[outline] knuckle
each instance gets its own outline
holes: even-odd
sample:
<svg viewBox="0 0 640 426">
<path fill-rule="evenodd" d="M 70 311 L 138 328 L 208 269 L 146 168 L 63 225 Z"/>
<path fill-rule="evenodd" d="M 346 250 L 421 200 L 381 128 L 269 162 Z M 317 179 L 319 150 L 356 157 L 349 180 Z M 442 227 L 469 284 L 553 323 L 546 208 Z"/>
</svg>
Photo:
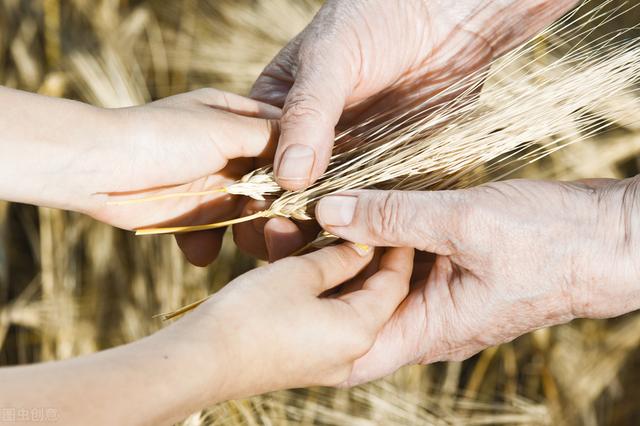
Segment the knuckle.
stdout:
<svg viewBox="0 0 640 426">
<path fill-rule="evenodd" d="M 448 218 L 439 229 L 434 229 L 438 234 L 438 240 L 442 242 L 441 252 L 451 254 L 460 253 L 465 245 L 463 242 L 468 240 L 468 235 L 474 235 L 474 232 L 466 232 L 470 229 L 474 229 L 476 233 L 482 226 L 478 222 L 479 218 L 477 205 L 470 201 L 467 193 L 463 190 L 458 190 L 440 194 L 442 197 L 441 203 L 444 211 Z"/>
<path fill-rule="evenodd" d="M 285 269 L 289 270 L 293 270 L 294 265 L 296 269 L 304 273 L 308 280 L 315 282 L 319 282 L 323 283 L 327 280 L 326 274 L 323 269 L 317 262 L 303 257 L 298 258 L 288 258 L 298 264 L 285 265 Z"/>
<path fill-rule="evenodd" d="M 283 112 L 282 121 L 282 126 L 285 130 L 288 123 L 295 123 L 300 121 L 313 120 L 318 120 L 325 121 L 324 114 L 319 107 L 315 106 L 320 104 L 319 98 L 309 93 L 304 93 L 302 94 L 298 94 L 288 99 Z"/>
<path fill-rule="evenodd" d="M 218 96 L 219 92 L 215 89 L 207 87 L 203 88 L 200 88 L 193 91 L 193 95 L 194 94 L 201 99 L 211 99 Z"/>
<path fill-rule="evenodd" d="M 459 228 L 466 223 L 477 216 L 477 204 L 469 201 L 468 192 L 465 190 L 459 190 L 457 191 L 448 191 L 446 195 L 447 212 L 452 220 L 450 223 L 460 225 L 456 227 Z M 446 194 L 440 194 L 444 197 Z M 444 199 L 441 202 L 445 203 Z"/>
<path fill-rule="evenodd" d="M 369 231 L 380 236 L 392 238 L 401 236 L 406 231 L 407 225 L 406 214 L 411 210 L 408 205 L 409 201 L 407 195 L 399 191 L 388 191 L 383 194 L 381 199 L 377 201 L 373 208 L 367 209 L 369 216 L 368 221 Z"/>
</svg>

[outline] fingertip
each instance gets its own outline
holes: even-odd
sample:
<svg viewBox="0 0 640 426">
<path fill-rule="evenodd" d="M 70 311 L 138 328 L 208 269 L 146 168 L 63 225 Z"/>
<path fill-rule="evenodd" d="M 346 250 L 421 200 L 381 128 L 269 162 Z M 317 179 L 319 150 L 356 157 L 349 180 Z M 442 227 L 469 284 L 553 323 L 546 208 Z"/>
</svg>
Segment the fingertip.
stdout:
<svg viewBox="0 0 640 426">
<path fill-rule="evenodd" d="M 389 269 L 395 272 L 401 273 L 408 280 L 411 275 L 415 251 L 413 248 L 402 247 L 388 248 L 381 262 L 381 267 L 385 269 Z"/>
<path fill-rule="evenodd" d="M 311 183 L 311 176 L 316 160 L 316 154 L 313 148 L 304 144 L 297 143 L 285 147 L 278 161 L 275 170 L 276 179 L 279 185 L 287 190 L 294 191 L 303 189 Z"/>
<path fill-rule="evenodd" d="M 372 260 L 375 254 L 375 250 L 373 247 L 362 244 L 347 242 L 345 242 L 338 245 L 329 247 L 322 250 L 332 249 L 338 252 L 337 256 L 342 259 L 342 263 L 341 267 L 346 268 L 359 268 L 358 272 L 364 269 Z"/>
<path fill-rule="evenodd" d="M 243 251 L 255 257 L 263 260 L 268 259 L 268 253 L 265 240 L 264 229 L 267 219 L 259 218 L 248 222 L 243 222 L 233 226 L 233 238 L 236 245 Z M 242 210 L 241 216 L 248 216 L 257 212 L 265 210 L 268 207 L 266 202 L 254 200 L 249 200 L 245 205 Z"/>
<path fill-rule="evenodd" d="M 352 224 L 355 216 L 358 203 L 358 197 L 354 195 L 339 194 L 337 195 L 330 195 L 323 198 L 317 204 L 315 212 L 318 222 L 324 227 L 344 227 Z"/>
<path fill-rule="evenodd" d="M 285 218 L 273 218 L 268 221 L 264 228 L 264 232 L 269 261 L 274 262 L 290 255 L 294 253 L 305 245 L 305 238 L 303 233 L 294 222 Z"/>
<path fill-rule="evenodd" d="M 363 255 L 355 249 L 348 243 L 329 247 L 301 256 L 306 260 L 311 262 L 319 273 L 318 282 L 316 286 L 317 294 L 321 294 L 325 291 L 344 283 L 354 277 L 366 267 L 372 259 L 374 254 L 374 250 L 369 250 Z"/>
<path fill-rule="evenodd" d="M 301 123 L 286 123 L 282 121 L 281 126 L 281 134 L 274 162 L 275 166 L 274 170 L 277 182 L 282 188 L 292 191 L 296 191 L 304 189 L 316 182 L 326 171 L 331 157 L 335 135 L 333 127 L 329 124 L 321 125 L 329 128 L 318 128 L 319 124 L 311 126 Z"/>
<path fill-rule="evenodd" d="M 224 232 L 224 230 L 217 230 L 203 231 L 186 234 L 179 234 L 175 236 L 177 244 L 189 262 L 195 266 L 201 267 L 205 267 L 212 263 L 217 257 L 221 249 Z"/>
</svg>

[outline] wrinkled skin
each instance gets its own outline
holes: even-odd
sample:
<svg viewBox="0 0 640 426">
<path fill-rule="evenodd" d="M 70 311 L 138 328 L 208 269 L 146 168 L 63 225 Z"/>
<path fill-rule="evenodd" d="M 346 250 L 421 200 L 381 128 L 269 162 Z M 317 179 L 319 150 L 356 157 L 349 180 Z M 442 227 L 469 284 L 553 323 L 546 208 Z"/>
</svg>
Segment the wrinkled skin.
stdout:
<svg viewBox="0 0 640 426">
<path fill-rule="evenodd" d="M 351 385 L 381 377 L 406 364 L 465 359 L 483 349 L 502 343 L 539 328 L 568 322 L 575 318 L 609 318 L 640 309 L 640 177 L 624 181 L 604 180 L 565 183 L 518 180 L 491 184 L 468 190 L 435 192 L 404 192 L 360 191 L 323 199 L 317 207 L 317 218 L 325 229 L 347 240 L 378 246 L 409 246 L 435 255 L 433 263 L 416 265 L 411 293 L 379 335 L 373 349 L 357 362 L 351 376 L 345 383 Z"/>
<path fill-rule="evenodd" d="M 315 181 L 326 169 L 332 151 L 336 125 L 342 129 L 376 114 L 392 111 L 397 113 L 419 102 L 431 99 L 441 91 L 471 73 L 487 66 L 492 59 L 524 41 L 551 22 L 574 4 L 575 0 L 528 0 L 524 1 L 464 0 L 328 0 L 307 28 L 290 42 L 265 69 L 254 85 L 251 96 L 256 99 L 283 108 L 282 129 L 274 162 L 278 184 L 287 189 L 302 189 Z M 300 229 L 293 223 L 279 219 L 270 223 L 263 220 L 257 228 L 250 224 L 235 227 L 237 243 L 249 253 L 272 261 L 289 254 L 316 235 L 311 229 Z M 252 205 L 243 214 L 257 210 L 260 206 Z M 291 163 L 285 160 L 288 149 L 293 157 Z"/>
</svg>

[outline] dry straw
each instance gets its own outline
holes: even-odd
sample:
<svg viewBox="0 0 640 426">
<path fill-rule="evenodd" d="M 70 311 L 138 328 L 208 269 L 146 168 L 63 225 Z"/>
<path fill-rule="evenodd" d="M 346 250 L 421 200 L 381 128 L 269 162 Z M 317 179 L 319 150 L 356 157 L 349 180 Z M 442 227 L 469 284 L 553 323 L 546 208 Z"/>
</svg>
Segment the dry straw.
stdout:
<svg viewBox="0 0 640 426">
<path fill-rule="evenodd" d="M 170 194 L 161 198 L 197 196 L 218 192 L 247 196 L 261 200 L 269 197 L 273 202 L 267 210 L 233 220 L 205 225 L 141 229 L 137 235 L 190 232 L 218 228 L 263 217 L 283 217 L 310 221 L 314 204 L 324 196 L 348 190 L 369 188 L 403 190 L 432 190 L 465 187 L 480 183 L 488 172 L 495 180 L 514 170 L 514 165 L 531 163 L 557 150 L 586 139 L 610 126 L 597 111 L 613 115 L 622 113 L 614 109 L 625 107 L 613 101 L 623 95 L 635 92 L 640 76 L 640 49 L 636 40 L 624 40 L 625 30 L 588 43 L 583 41 L 586 31 L 597 20 L 608 21 L 618 12 L 604 14 L 597 8 L 581 18 L 582 24 L 575 24 L 576 15 L 569 16 L 547 30 L 532 42 L 497 60 L 489 70 L 470 75 L 426 100 L 407 99 L 408 108 L 399 107 L 383 113 L 353 127 L 337 136 L 335 152 L 327 172 L 313 185 L 302 191 L 285 192 L 275 183 L 271 166 L 257 170 L 232 185 L 207 192 Z M 127 200 L 122 203 L 158 200 L 158 197 L 141 200 Z"/>
<path fill-rule="evenodd" d="M 103 106 L 126 106 L 213 84 L 225 90 L 246 93 L 259 72 L 283 44 L 307 24 L 322 0 L 179 0 L 174 2 L 93 0 L 29 2 L 0 0 L 0 82 L 4 85 L 60 96 L 64 94 Z M 606 423 L 633 424 L 637 410 L 639 366 L 635 359 L 640 341 L 640 321 L 636 314 L 612 321 L 581 321 L 537 332 L 478 355 L 467 362 L 407 367 L 386 380 L 348 390 L 317 388 L 306 391 L 288 391 L 221 404 L 190 416 L 183 425 L 324 424 L 328 425 L 487 424 L 556 424 L 577 425 Z M 217 262 L 207 269 L 189 266 L 171 239 L 159 238 L 135 239 L 79 215 L 0 203 L 0 356 L 6 365 L 66 358 L 142 338 L 163 326 L 149 318 L 158 311 L 168 311 L 219 289 L 239 273 L 253 266 L 253 260 L 237 255 L 233 244 L 225 244 Z M 616 107 L 592 111 L 604 120 L 616 123 L 615 130 L 573 145 L 519 171 L 517 176 L 574 180 L 590 176 L 622 178 L 638 174 L 640 100 L 630 91 L 612 100 Z M 63 24 L 53 36 L 61 37 L 63 50 L 61 68 L 48 69 L 42 28 L 43 4 L 57 2 Z M 640 13 L 628 13 L 596 31 L 600 34 L 637 23 Z M 546 41 L 532 51 L 533 58 L 550 63 Z M 469 180 L 487 179 L 481 167 Z M 526 57 L 512 66 L 521 67 Z"/>
</svg>

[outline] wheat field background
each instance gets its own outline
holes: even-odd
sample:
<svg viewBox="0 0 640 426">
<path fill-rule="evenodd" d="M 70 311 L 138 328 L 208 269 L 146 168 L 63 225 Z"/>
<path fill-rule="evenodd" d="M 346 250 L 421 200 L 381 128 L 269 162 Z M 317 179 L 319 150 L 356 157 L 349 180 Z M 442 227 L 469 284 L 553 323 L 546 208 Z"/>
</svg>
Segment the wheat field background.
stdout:
<svg viewBox="0 0 640 426">
<path fill-rule="evenodd" d="M 319 0 L 181 0 L 177 1 L 91 0 L 0 0 L 0 83 L 4 85 L 49 95 L 69 97 L 105 107 L 129 106 L 208 85 L 246 95 L 254 79 L 279 48 L 303 28 L 321 4 Z M 487 350 L 465 362 L 405 368 L 386 380 L 349 390 L 292 390 L 223 404 L 189 416 L 184 425 L 269 425 L 312 424 L 325 425 L 510 424 L 623 425 L 640 423 L 640 352 L 640 315 L 633 314 L 611 321 L 577 321 L 569 325 L 538 331 L 508 344 Z M 187 265 L 171 237 L 138 238 L 80 215 L 54 210 L 0 202 L 0 366 L 61 359 L 88 353 L 138 339 L 162 327 L 155 314 L 170 311 L 212 292 L 257 263 L 238 252 L 228 239 L 219 258 L 211 267 L 203 269 Z M 568 148 L 518 172 L 522 176 L 540 178 L 628 177 L 640 173 L 640 100 L 633 98 L 621 98 L 629 107 L 626 117 L 617 117 L 615 130 Z M 628 13 L 607 25 L 612 29 L 638 25 L 640 13 Z"/>
</svg>

